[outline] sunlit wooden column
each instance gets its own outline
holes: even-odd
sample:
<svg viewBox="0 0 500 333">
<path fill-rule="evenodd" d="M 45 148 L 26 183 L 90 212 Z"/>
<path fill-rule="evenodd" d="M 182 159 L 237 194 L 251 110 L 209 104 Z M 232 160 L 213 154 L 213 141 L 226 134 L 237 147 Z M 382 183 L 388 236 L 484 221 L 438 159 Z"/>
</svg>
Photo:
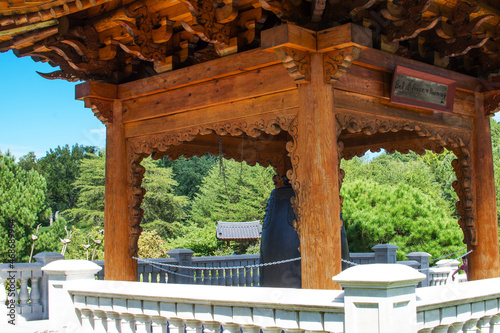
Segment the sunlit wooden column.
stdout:
<svg viewBox="0 0 500 333">
<path fill-rule="evenodd" d="M 121 101 L 115 99 L 113 106 L 112 122 L 106 125 L 106 192 L 105 201 L 105 280 L 115 280 L 136 281 L 137 277 L 137 261 L 131 258 L 129 251 L 129 243 L 130 231 L 129 224 L 128 193 L 129 189 L 127 175 L 127 160 L 124 130 L 122 120 L 123 110 Z"/>
<path fill-rule="evenodd" d="M 339 192 L 339 160 L 337 144 L 336 123 L 333 107 L 333 86 L 325 83 L 323 73 L 323 55 L 319 53 L 311 53 L 310 63 L 311 71 L 310 83 L 299 85 L 299 100 L 300 106 L 297 125 L 297 153 L 299 157 L 298 166 L 295 171 L 299 183 L 298 198 L 300 247 L 302 260 L 302 287 L 316 289 L 340 289 L 338 285 L 332 281 L 332 277 L 341 272 L 341 243 L 340 232 L 341 228 Z"/>
<path fill-rule="evenodd" d="M 105 280 L 118 280 L 135 281 L 137 277 L 136 260 L 132 259 L 129 250 L 129 238 L 130 230 L 129 223 L 128 196 L 129 190 L 127 174 L 128 168 L 127 164 L 126 145 L 123 124 L 123 113 L 122 102 L 117 99 L 117 85 L 94 82 L 86 82 L 76 86 L 76 99 L 84 100 L 86 108 L 91 108 L 95 115 L 106 127 L 106 155 L 105 200 L 105 219 L 104 224 L 105 236 Z"/>
<path fill-rule="evenodd" d="M 472 142 L 473 146 L 472 149 L 473 169 L 475 192 L 475 207 L 476 217 L 475 221 L 476 229 L 476 246 L 469 245 L 469 250 L 474 250 L 469 256 L 469 280 L 476 280 L 489 278 L 500 277 L 500 269 L 499 246 L 497 213 L 492 150 L 491 138 L 490 121 L 489 117 L 484 115 L 482 99 L 478 97 L 476 100 L 476 115 L 474 121 Z"/>
</svg>

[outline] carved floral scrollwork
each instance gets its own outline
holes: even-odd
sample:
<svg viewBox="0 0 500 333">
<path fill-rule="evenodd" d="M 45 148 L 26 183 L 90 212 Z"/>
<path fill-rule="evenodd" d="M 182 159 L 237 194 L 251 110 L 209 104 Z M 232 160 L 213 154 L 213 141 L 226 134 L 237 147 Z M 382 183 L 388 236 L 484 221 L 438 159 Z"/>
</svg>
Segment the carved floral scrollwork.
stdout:
<svg viewBox="0 0 500 333">
<path fill-rule="evenodd" d="M 452 165 L 458 179 L 452 185 L 460 200 L 456 204 L 457 209 L 460 217 L 459 224 L 464 234 L 464 244 L 477 245 L 475 222 L 474 187 L 472 173 L 472 166 L 471 151 L 469 146 L 453 148 L 453 152 L 458 158 L 452 161 Z"/>
<path fill-rule="evenodd" d="M 116 20 L 128 33 L 134 40 L 134 45 L 127 45 L 119 43 L 120 47 L 126 52 L 134 55 L 140 59 L 153 62 L 164 63 L 168 50 L 166 42 L 169 41 L 173 33 L 173 22 L 166 19 L 160 20 L 157 14 L 151 13 L 146 5 L 142 4 L 133 4 L 128 7 L 127 16 L 135 19 L 135 24 L 126 20 Z M 153 27 L 161 26 L 155 29 Z"/>
<path fill-rule="evenodd" d="M 326 83 L 334 83 L 338 81 L 341 77 L 345 75 L 353 61 L 359 57 L 361 49 L 358 47 L 354 46 L 346 48 L 337 50 L 324 54 L 323 63 L 324 61 L 324 79 Z"/>
<path fill-rule="evenodd" d="M 296 116 L 280 117 L 271 115 L 263 117 L 251 123 L 241 121 L 233 122 L 221 122 L 204 125 L 160 135 L 152 135 L 146 138 L 136 138 L 127 140 L 128 153 L 129 178 L 131 186 L 131 193 L 129 198 L 130 216 L 129 226 L 130 230 L 130 252 L 132 256 L 136 256 L 138 249 L 137 243 L 142 230 L 140 224 L 144 211 L 140 208 L 145 192 L 141 185 L 145 170 L 140 164 L 143 158 L 151 155 L 155 158 L 160 158 L 170 153 L 170 147 L 179 145 L 187 141 L 192 141 L 198 135 L 216 134 L 238 136 L 244 133 L 250 137 L 257 137 L 263 133 L 274 135 L 279 134 L 281 130 L 287 131 L 295 141 L 297 137 L 296 125 L 292 125 Z M 295 144 L 290 141 L 286 146 L 292 161 L 292 166 L 297 166 L 298 157 L 295 156 Z M 265 153 L 256 158 L 254 162 L 265 164 L 281 163 L 281 161 L 271 160 Z M 173 155 L 181 155 L 181 151 L 192 156 L 197 155 L 194 150 L 186 149 L 179 150 L 174 147 L 172 151 Z M 246 154 L 242 159 L 255 158 L 252 154 Z M 296 181 L 291 183 L 297 191 L 298 185 Z M 287 175 L 292 175 L 292 171 L 288 170 Z"/>
<path fill-rule="evenodd" d="M 107 124 L 112 123 L 113 115 L 113 101 L 89 97 L 85 99 L 86 107 L 90 107 L 94 114 L 103 124 Z"/>
<path fill-rule="evenodd" d="M 422 123 L 416 121 L 380 119 L 374 116 L 372 117 L 367 116 L 359 117 L 348 114 L 337 113 L 336 117 L 342 129 L 349 133 L 363 133 L 370 135 L 377 133 L 396 132 L 403 130 L 416 132 L 421 137 L 428 138 L 428 142 L 424 144 L 399 144 L 395 143 L 387 144 L 382 148 L 386 148 L 390 152 L 398 151 L 403 153 L 413 150 L 420 154 L 424 153 L 423 149 L 429 149 L 435 152 L 440 153 L 445 148 L 453 152 L 457 157 L 452 164 L 458 180 L 452 184 L 460 200 L 456 205 L 459 213 L 461 217 L 459 222 L 464 234 L 464 243 L 472 245 L 477 245 L 475 222 L 475 208 L 474 204 L 472 163 L 470 155 L 471 153 L 471 133 L 462 130 L 438 128 Z M 363 152 L 344 149 L 344 158 L 348 159 L 367 151 L 366 147 Z"/>
<path fill-rule="evenodd" d="M 141 154 L 137 154 L 132 151 L 130 151 L 128 155 L 129 175 L 129 181 L 131 189 L 129 196 L 129 239 L 129 252 L 132 257 L 136 257 L 138 252 L 138 241 L 142 231 L 141 223 L 144 211 L 140 207 L 146 191 L 141 187 L 146 169 L 139 163 L 148 155 Z"/>
<path fill-rule="evenodd" d="M 500 109 L 500 93 L 496 92 L 498 93 L 490 93 L 485 96 L 484 105 L 484 112 L 485 116 L 490 116 L 499 111 Z"/>
<path fill-rule="evenodd" d="M 286 47 L 279 47 L 274 50 L 277 58 L 282 61 L 284 66 L 289 74 L 294 80 L 297 83 L 306 83 L 310 81 L 310 75 L 311 71 L 310 64 L 310 54 L 307 52 L 293 49 Z"/>
<path fill-rule="evenodd" d="M 196 17 L 197 24 L 191 25 L 182 21 L 181 23 L 184 29 L 189 32 L 198 35 L 203 41 L 215 44 L 229 45 L 231 37 L 233 34 L 234 26 L 231 22 L 234 20 L 224 20 L 218 21 L 215 13 L 221 13 L 214 10 L 214 0 L 181 0 L 181 2 L 185 4 L 192 15 Z"/>
</svg>

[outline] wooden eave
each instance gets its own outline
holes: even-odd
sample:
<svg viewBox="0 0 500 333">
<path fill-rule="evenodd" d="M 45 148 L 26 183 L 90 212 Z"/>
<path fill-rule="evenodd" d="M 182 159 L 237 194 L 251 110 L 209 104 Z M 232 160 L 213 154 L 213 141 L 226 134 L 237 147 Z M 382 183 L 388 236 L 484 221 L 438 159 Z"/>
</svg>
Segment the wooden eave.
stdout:
<svg viewBox="0 0 500 333">
<path fill-rule="evenodd" d="M 452 71 L 466 73 L 474 77 L 495 74 L 500 71 L 500 53 L 499 4 L 493 1 L 426 0 L 418 2 L 403 0 L 397 5 L 391 0 L 356 2 L 357 8 L 347 1 L 323 6 L 315 2 L 282 0 L 278 1 L 258 0 L 227 1 L 189 0 L 145 0 L 141 1 L 95 0 L 71 0 L 43 1 L 35 2 L 11 1 L 0 6 L 0 51 L 14 50 L 18 56 L 28 56 L 60 66 L 61 70 L 43 76 L 51 79 L 58 78 L 71 81 L 92 80 L 121 83 L 191 66 L 249 50 L 269 47 L 261 44 L 261 33 L 276 25 L 287 23 L 321 34 L 350 22 L 359 27 L 365 27 L 373 32 L 373 48 L 420 62 L 426 62 Z M 379 66 L 384 57 L 368 58 L 365 63 Z M 315 45 L 304 45 L 304 49 L 314 49 Z M 320 37 L 318 48 L 322 49 Z"/>
</svg>

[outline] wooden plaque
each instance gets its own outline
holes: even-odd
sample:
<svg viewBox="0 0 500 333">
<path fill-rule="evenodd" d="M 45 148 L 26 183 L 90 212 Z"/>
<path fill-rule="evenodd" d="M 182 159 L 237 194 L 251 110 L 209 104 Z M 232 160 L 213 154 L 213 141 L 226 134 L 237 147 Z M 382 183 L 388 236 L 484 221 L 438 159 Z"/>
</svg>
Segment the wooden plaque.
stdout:
<svg viewBox="0 0 500 333">
<path fill-rule="evenodd" d="M 456 81 L 430 74 L 399 66 L 396 66 L 393 78 L 390 101 L 393 103 L 423 108 L 448 112 L 452 112 L 456 85 Z"/>
</svg>

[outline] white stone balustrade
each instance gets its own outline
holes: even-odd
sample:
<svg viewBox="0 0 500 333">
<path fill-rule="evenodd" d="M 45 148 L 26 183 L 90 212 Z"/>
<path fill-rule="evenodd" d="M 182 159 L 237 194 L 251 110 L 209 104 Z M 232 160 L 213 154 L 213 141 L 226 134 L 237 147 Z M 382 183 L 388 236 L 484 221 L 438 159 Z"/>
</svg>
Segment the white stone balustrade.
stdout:
<svg viewBox="0 0 500 333">
<path fill-rule="evenodd" d="M 191 285 L 179 284 L 146 284 L 138 282 L 104 281 L 95 280 L 94 274 L 101 268 L 90 262 L 69 260 L 52 263 L 43 269 L 50 275 L 50 316 L 51 328 L 60 332 L 126 332 L 215 333 L 222 333 L 295 332 L 395 333 L 434 332 L 471 332 L 500 333 L 500 278 L 449 285 L 415 288 L 425 275 L 406 265 L 394 264 L 374 264 L 358 266 L 346 270 L 333 278 L 343 287 L 345 291 Z"/>
<path fill-rule="evenodd" d="M 417 318 L 419 332 L 471 332 L 496 333 L 500 332 L 500 278 L 474 281 L 452 285 L 443 285 L 417 289 L 416 294 L 418 299 L 417 304 Z"/>
<path fill-rule="evenodd" d="M 33 263 L 14 263 L 11 267 L 11 264 L 0 264 L 0 285 L 4 285 L 7 279 L 11 280 L 8 285 L 17 286 L 18 281 L 20 286 L 19 291 L 15 288 L 10 289 L 7 294 L 3 290 L 0 290 L 0 304 L 4 304 L 7 299 L 13 299 L 16 305 L 15 307 L 16 313 L 20 315 L 22 319 L 27 321 L 34 320 L 48 319 L 48 312 L 47 310 L 48 304 L 47 281 L 41 269 L 45 264 L 65 257 L 58 253 L 41 253 L 34 257 L 37 262 Z M 13 297 L 7 297 L 9 292 L 13 294 Z M 2 307 L 2 319 L 3 317 L 4 307 Z"/>
</svg>

